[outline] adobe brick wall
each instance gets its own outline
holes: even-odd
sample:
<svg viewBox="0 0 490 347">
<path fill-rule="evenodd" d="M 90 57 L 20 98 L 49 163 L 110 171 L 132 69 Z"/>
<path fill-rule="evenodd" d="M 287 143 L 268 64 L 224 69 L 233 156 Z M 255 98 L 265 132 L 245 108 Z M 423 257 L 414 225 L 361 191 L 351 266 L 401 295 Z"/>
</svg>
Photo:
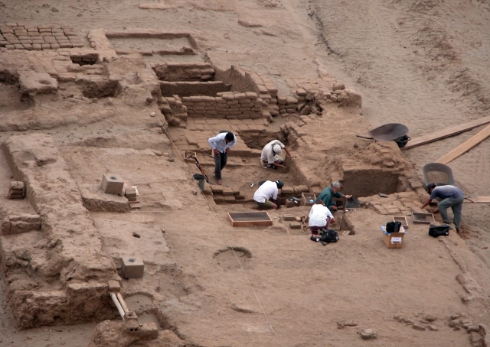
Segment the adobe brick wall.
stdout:
<svg viewBox="0 0 490 347">
<path fill-rule="evenodd" d="M 199 117 L 210 118 L 239 119 L 257 119 L 263 117 L 263 107 L 268 106 L 263 101 L 255 92 L 238 93 L 236 92 L 226 92 L 222 93 L 218 93 L 216 97 L 206 96 L 199 96 L 183 97 L 182 102 L 187 108 L 188 117 L 195 118 L 201 118 Z"/>
</svg>

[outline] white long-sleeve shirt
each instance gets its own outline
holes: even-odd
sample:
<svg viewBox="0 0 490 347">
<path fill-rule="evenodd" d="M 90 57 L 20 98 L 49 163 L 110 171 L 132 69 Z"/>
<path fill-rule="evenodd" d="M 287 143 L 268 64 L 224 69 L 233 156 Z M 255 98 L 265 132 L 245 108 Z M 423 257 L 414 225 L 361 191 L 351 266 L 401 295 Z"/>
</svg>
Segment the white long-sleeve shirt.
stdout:
<svg viewBox="0 0 490 347">
<path fill-rule="evenodd" d="M 278 194 L 278 190 L 276 182 L 272 181 L 266 181 L 258 188 L 254 194 L 253 198 L 254 200 L 255 201 L 259 203 L 263 203 L 267 200 L 271 199 L 277 199 Z"/>
<path fill-rule="evenodd" d="M 233 141 L 226 143 L 225 138 L 227 132 L 223 132 L 214 137 L 208 139 L 208 143 L 209 143 L 212 149 L 216 149 L 221 153 L 227 152 L 226 151 L 226 149 L 233 147 L 236 143 L 236 138 L 235 134 L 234 137 Z"/>
<path fill-rule="evenodd" d="M 314 204 L 311 209 L 309 215 L 309 226 L 323 227 L 326 226 L 326 220 L 329 216 L 333 220 L 333 216 L 329 209 L 321 204 Z"/>
</svg>

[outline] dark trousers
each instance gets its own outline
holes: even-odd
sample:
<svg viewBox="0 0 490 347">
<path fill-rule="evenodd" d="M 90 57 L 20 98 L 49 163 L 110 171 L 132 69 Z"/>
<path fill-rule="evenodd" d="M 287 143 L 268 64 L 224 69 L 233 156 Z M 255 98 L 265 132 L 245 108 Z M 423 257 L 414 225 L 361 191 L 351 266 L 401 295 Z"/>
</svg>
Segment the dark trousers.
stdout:
<svg viewBox="0 0 490 347">
<path fill-rule="evenodd" d="M 227 154 L 226 152 L 224 153 L 218 153 L 220 154 L 214 156 L 215 164 L 215 176 L 216 180 L 220 180 L 222 179 L 221 172 L 226 165 L 227 163 Z"/>
</svg>

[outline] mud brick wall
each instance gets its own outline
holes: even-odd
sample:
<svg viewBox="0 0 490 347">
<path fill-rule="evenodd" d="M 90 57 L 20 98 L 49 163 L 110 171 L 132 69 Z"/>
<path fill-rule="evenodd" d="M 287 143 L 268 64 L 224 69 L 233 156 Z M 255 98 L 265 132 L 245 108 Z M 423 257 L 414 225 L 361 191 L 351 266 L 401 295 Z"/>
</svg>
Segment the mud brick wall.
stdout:
<svg viewBox="0 0 490 347">
<path fill-rule="evenodd" d="M 200 118 L 198 117 L 211 118 L 240 119 L 257 119 L 263 117 L 263 107 L 267 106 L 255 92 L 238 93 L 232 92 L 226 92 L 224 93 L 218 93 L 216 97 L 202 96 L 194 96 L 182 98 L 182 102 L 187 108 L 188 117 Z"/>
<path fill-rule="evenodd" d="M 252 91 L 256 92 L 261 99 L 267 104 L 266 108 L 270 115 L 275 116 L 279 115 L 279 108 L 277 104 L 277 97 L 278 89 L 272 80 L 266 76 L 251 72 L 246 72 L 232 65 L 231 68 L 227 70 L 221 70 L 217 68 L 215 78 L 224 82 L 232 85 L 231 91 L 240 92 Z"/>
<path fill-rule="evenodd" d="M 12 228 L 8 238 L 2 238 L 0 253 L 2 257 L 2 270 L 7 284 L 7 298 L 19 326 L 25 328 L 56 324 L 75 324 L 89 321 L 93 319 L 108 319 L 114 316 L 108 294 L 108 280 L 120 280 L 113 259 L 103 252 L 101 237 L 84 205 L 76 183 L 70 175 L 68 167 L 58 150 L 52 136 L 44 134 L 12 135 L 2 143 L 1 147 L 16 179 L 26 183 L 26 196 L 36 212 L 41 216 L 41 231 L 22 232 L 12 235 Z"/>
<path fill-rule="evenodd" d="M 299 100 L 294 97 L 289 97 L 279 96 L 277 97 L 278 103 L 279 113 L 284 114 L 286 113 L 291 114 L 296 113 L 296 112 L 298 105 L 298 101 Z"/>
<path fill-rule="evenodd" d="M 0 25 L 0 47 L 4 47 L 8 49 L 44 50 L 53 49 L 66 48 L 83 47 L 83 44 L 73 29 L 69 27 L 53 26 L 40 25 L 40 26 L 25 25 L 20 23 L 8 23 L 4 25 Z"/>
<path fill-rule="evenodd" d="M 186 96 L 197 95 L 214 96 L 218 93 L 230 90 L 230 86 L 223 83 L 224 82 L 218 81 L 201 82 L 193 81 L 184 81 L 182 82 L 160 82 L 160 86 L 161 92 L 163 96 L 171 96 L 176 94 L 182 97 Z"/>
<path fill-rule="evenodd" d="M 153 63 L 151 66 L 158 78 L 163 81 L 208 81 L 213 79 L 215 75 L 215 71 L 212 65 L 208 63 Z"/>
</svg>

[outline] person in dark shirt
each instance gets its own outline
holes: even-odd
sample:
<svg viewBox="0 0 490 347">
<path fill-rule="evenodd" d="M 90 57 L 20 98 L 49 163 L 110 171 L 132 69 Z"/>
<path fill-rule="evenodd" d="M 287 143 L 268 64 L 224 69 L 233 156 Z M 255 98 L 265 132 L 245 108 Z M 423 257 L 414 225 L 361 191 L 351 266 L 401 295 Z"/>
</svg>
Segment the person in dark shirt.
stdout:
<svg viewBox="0 0 490 347">
<path fill-rule="evenodd" d="M 337 210 L 337 208 L 333 200 L 333 197 L 337 198 L 341 198 L 344 197 L 348 199 L 352 197 L 351 195 L 344 195 L 340 192 L 341 186 L 340 182 L 336 181 L 331 184 L 331 186 L 324 189 L 317 198 L 316 201 L 318 203 L 323 200 L 324 205 L 332 212 Z"/>
<path fill-rule="evenodd" d="M 459 232 L 462 218 L 462 210 L 464 197 L 464 193 L 457 187 L 451 185 L 437 186 L 433 183 L 430 183 L 426 186 L 430 196 L 426 203 L 421 207 L 422 209 L 429 205 L 433 199 L 439 198 L 441 200 L 438 205 L 438 210 L 434 211 L 434 213 L 440 212 L 442 218 L 444 223 L 449 224 L 450 220 L 447 213 L 447 208 L 451 207 L 454 217 L 453 222 L 455 226 L 457 231 Z"/>
</svg>

